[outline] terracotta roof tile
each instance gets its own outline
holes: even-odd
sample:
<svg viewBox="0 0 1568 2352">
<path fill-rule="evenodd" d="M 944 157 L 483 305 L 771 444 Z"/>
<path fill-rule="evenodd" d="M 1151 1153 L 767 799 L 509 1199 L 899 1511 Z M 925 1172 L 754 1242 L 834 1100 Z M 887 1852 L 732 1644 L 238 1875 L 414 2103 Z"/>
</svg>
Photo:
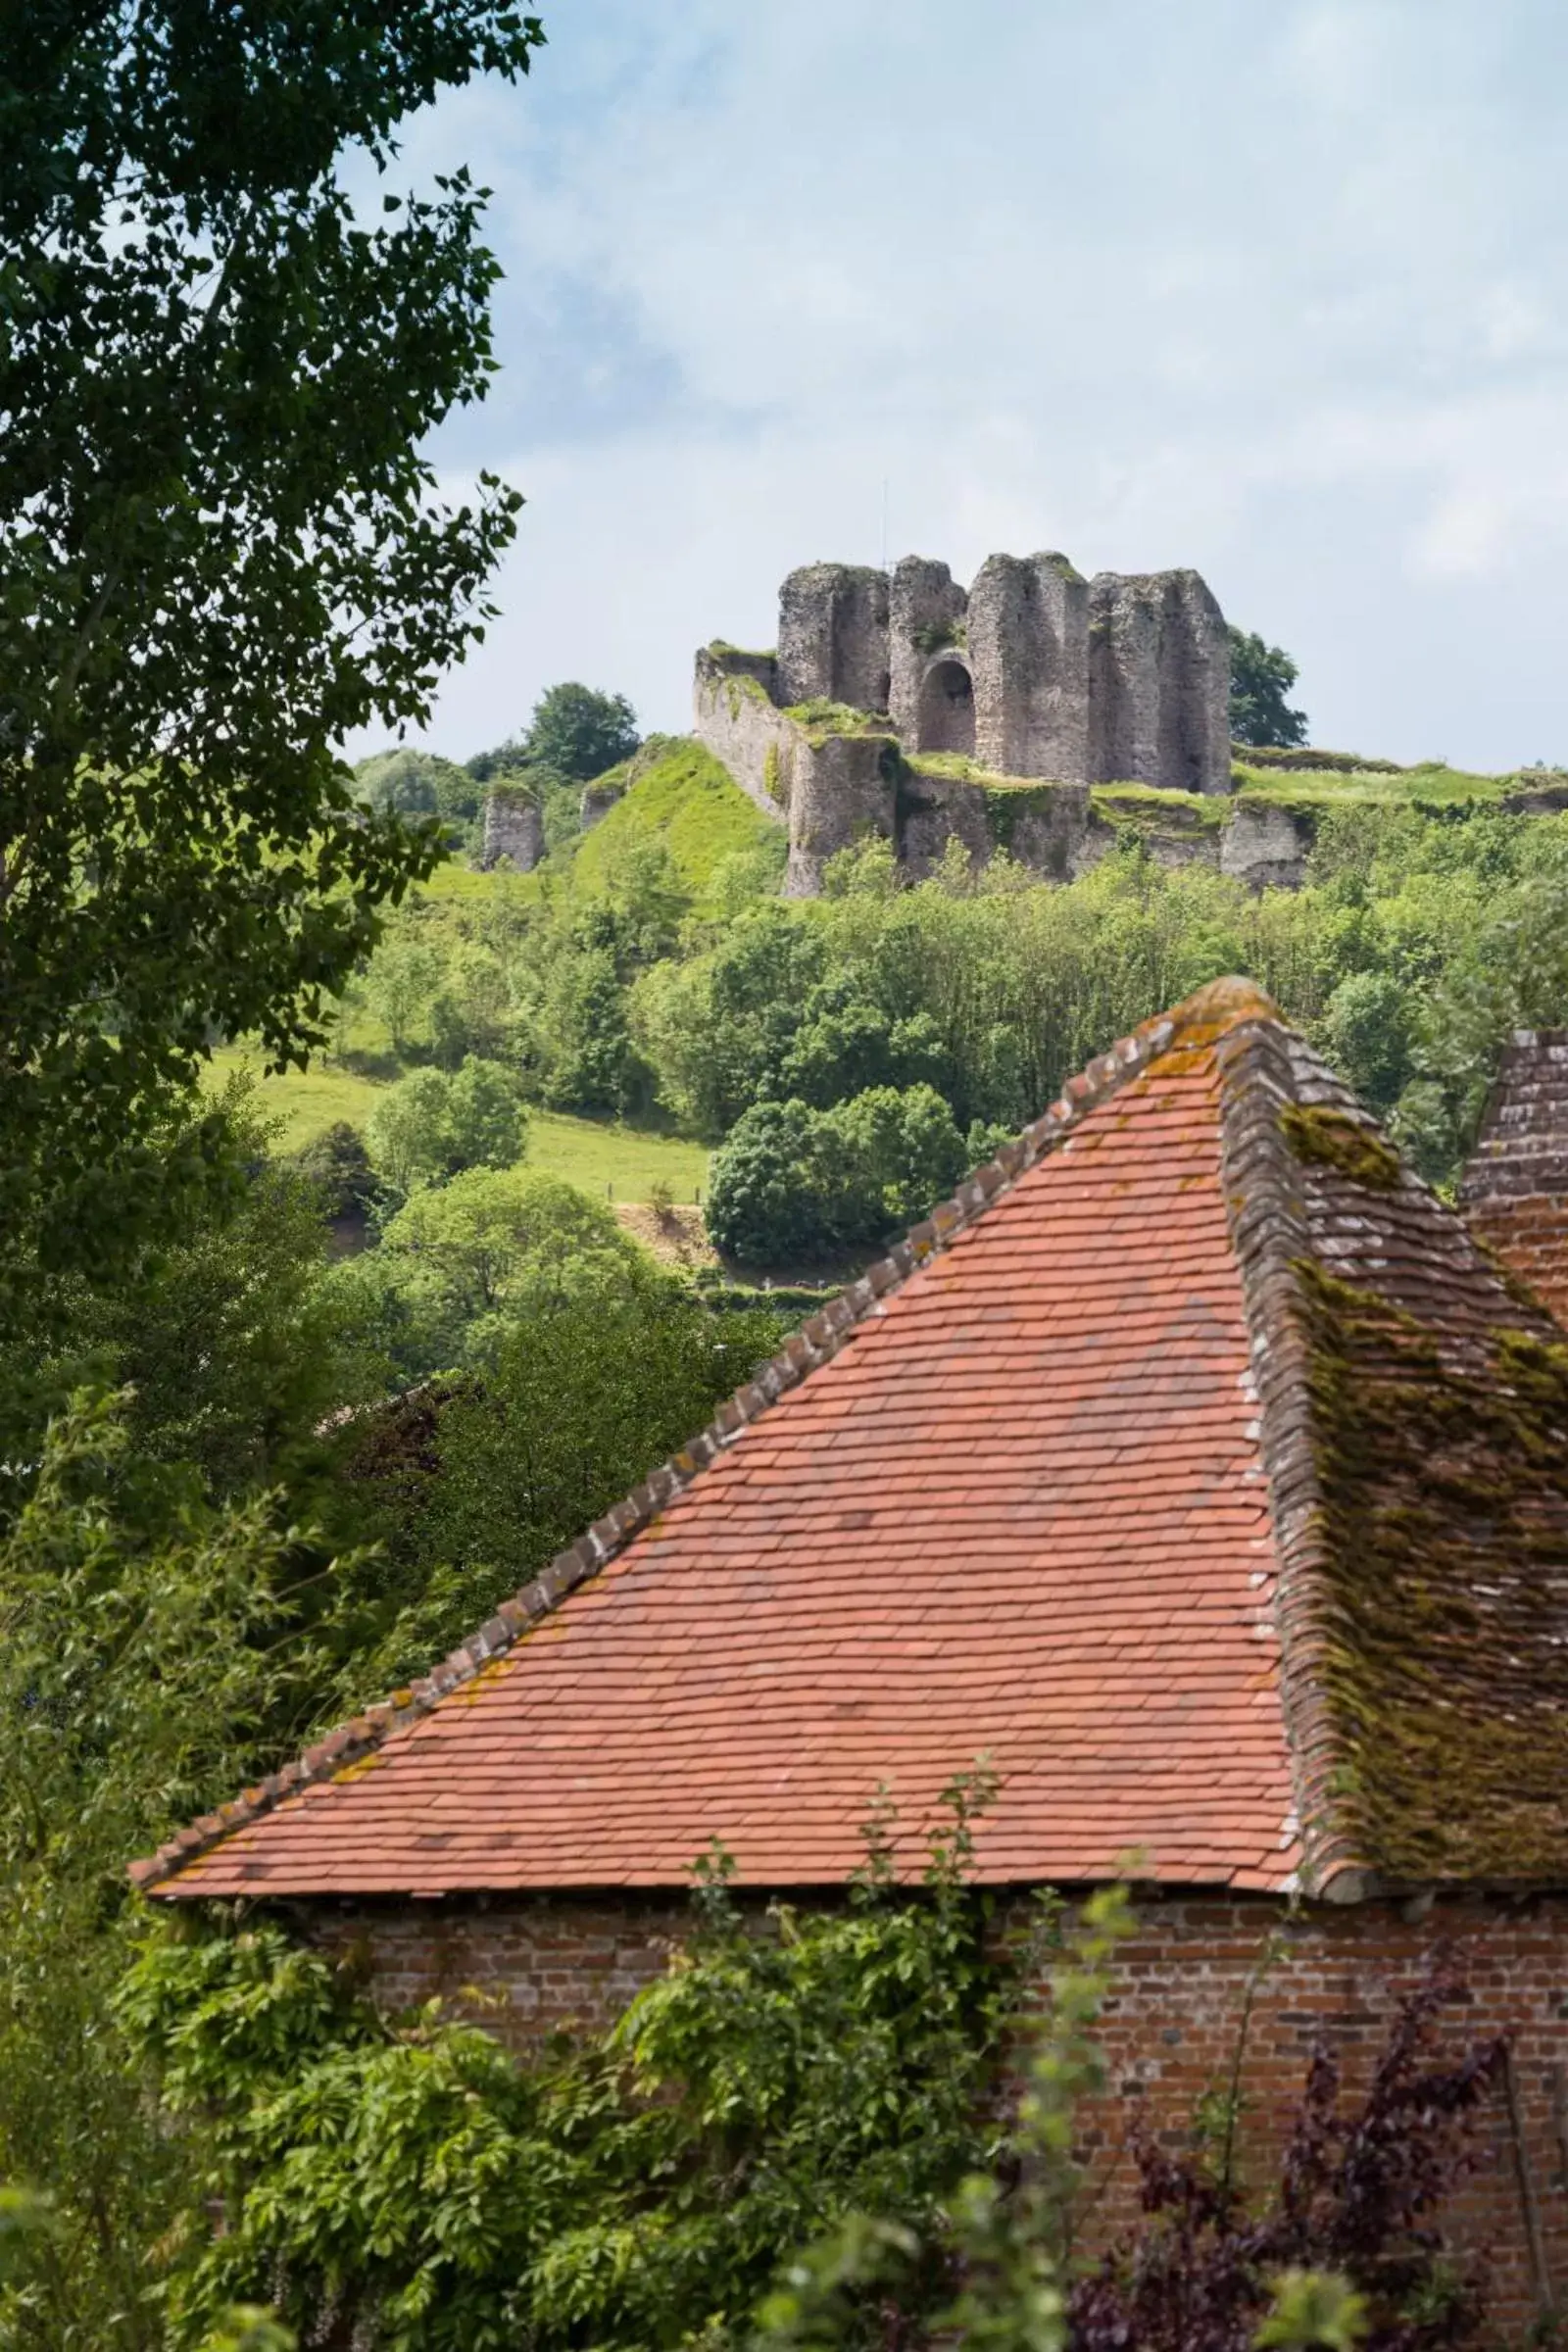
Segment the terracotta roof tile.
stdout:
<svg viewBox="0 0 1568 2352">
<path fill-rule="evenodd" d="M 946 1782 L 987 1753 L 1003 1786 L 977 1836 L 980 1876 L 995 1882 L 1098 1878 L 1135 1849 L 1164 1883 L 1357 1890 L 1378 1868 L 1409 1871 L 1386 1806 L 1345 1796 L 1347 1767 L 1389 1747 L 1396 1785 L 1423 1748 L 1365 1721 L 1369 1706 L 1431 1705 L 1435 1687 L 1484 1716 L 1491 1652 L 1456 1662 L 1447 1638 L 1369 1682 L 1344 1671 L 1346 1624 L 1363 1621 L 1379 1658 L 1401 1567 L 1381 1519 L 1376 1465 L 1346 1474 L 1321 1366 L 1339 1366 L 1347 1301 L 1372 1300 L 1408 1351 L 1417 1336 L 1446 1382 L 1488 1377 L 1522 1313 L 1461 1225 L 1374 1140 L 1353 1175 L 1345 1149 L 1372 1128 L 1254 989 L 1222 982 L 1102 1056 L 1057 1106 L 785 1349 L 714 1424 L 413 1692 L 136 1870 L 160 1894 L 374 1893 L 677 1884 L 715 1836 L 733 1850 L 742 1882 L 776 1886 L 838 1882 L 861 1860 L 859 1826 L 884 1780 L 910 1833 L 932 1814 Z M 1462 1876 L 1485 1870 L 1489 1838 L 1518 1864 L 1513 1816 L 1549 1814 L 1494 1743 L 1467 1772 L 1448 1846 Z M 1519 1648 L 1521 1615 L 1566 1630 L 1545 1521 L 1568 1568 L 1568 1496 L 1525 1498 L 1544 1565 L 1497 1639 Z M 1461 1616 L 1493 1564 L 1453 1554 Z M 1354 1583 L 1361 1551 L 1389 1564 L 1381 1602 Z M 1356 1389 L 1374 1424 L 1390 1392 Z M 1410 1507 L 1398 1474 L 1388 1528 Z"/>
</svg>

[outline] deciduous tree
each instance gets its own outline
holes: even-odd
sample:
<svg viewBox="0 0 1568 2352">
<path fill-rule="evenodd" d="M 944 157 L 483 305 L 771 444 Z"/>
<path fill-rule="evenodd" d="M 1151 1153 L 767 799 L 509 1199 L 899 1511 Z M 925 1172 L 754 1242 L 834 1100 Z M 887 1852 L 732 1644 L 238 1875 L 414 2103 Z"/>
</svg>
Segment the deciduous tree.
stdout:
<svg viewBox="0 0 1568 2352">
<path fill-rule="evenodd" d="M 482 396 L 490 367 L 489 299 L 497 265 L 480 240 L 481 193 L 461 169 L 416 198 L 390 192 L 399 118 L 480 72 L 518 76 L 543 36 L 537 19 L 491 0 L 32 0 L 0 16 L 0 1212 L 11 1290 L 30 1261 L 110 1272 L 215 1160 L 218 1136 L 195 1125 L 181 1163 L 152 1170 L 143 1139 L 220 1034 L 258 1031 L 276 1063 L 298 1060 L 322 1034 L 322 1006 L 375 935 L 375 910 L 435 860 L 437 828 L 357 806 L 334 745 L 367 722 L 420 723 L 438 676 L 482 631 L 485 581 L 514 529 L 518 498 L 488 475 L 459 504 L 439 499 L 422 437 L 455 407 Z M 350 156 L 381 184 L 357 208 L 341 173 Z"/>
<path fill-rule="evenodd" d="M 1231 628 L 1231 659 L 1230 730 L 1235 743 L 1287 749 L 1306 743 L 1307 720 L 1305 712 L 1289 707 L 1286 699 L 1298 679 L 1298 665 L 1283 649 L 1267 645 L 1259 634 Z"/>
</svg>

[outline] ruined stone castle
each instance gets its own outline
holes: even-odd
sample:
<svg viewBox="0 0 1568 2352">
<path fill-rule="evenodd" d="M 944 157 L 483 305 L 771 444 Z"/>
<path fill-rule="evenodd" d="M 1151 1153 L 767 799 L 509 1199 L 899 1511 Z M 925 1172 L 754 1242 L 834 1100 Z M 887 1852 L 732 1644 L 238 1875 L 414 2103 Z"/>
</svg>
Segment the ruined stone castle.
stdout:
<svg viewBox="0 0 1568 2352">
<path fill-rule="evenodd" d="M 792 891 L 814 892 L 825 858 L 868 832 L 888 838 L 904 862 L 924 869 L 956 838 L 981 861 L 1000 845 L 1041 871 L 1073 871 L 1090 822 L 1089 787 L 1115 782 L 1205 795 L 1230 792 L 1229 635 L 1218 602 L 1194 570 L 1083 578 L 1061 554 L 988 557 L 967 593 L 941 562 L 906 557 L 892 571 L 823 563 L 793 571 L 781 588 L 777 651 L 754 655 L 717 643 L 697 656 L 696 731 L 760 808 L 790 825 Z"/>
</svg>

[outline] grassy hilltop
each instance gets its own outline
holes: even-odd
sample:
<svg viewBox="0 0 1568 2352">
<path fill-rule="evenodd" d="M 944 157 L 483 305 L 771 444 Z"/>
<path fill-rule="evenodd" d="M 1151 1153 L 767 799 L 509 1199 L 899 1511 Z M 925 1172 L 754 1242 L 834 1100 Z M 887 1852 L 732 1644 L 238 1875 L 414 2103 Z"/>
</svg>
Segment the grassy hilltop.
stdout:
<svg viewBox="0 0 1568 2352">
<path fill-rule="evenodd" d="M 1490 942 L 1512 903 L 1552 890 L 1568 867 L 1568 780 L 1542 770 L 1498 777 L 1314 753 L 1238 755 L 1233 796 L 1206 800 L 1131 784 L 1094 788 L 1099 864 L 1072 884 L 1044 884 L 1008 868 L 904 889 L 874 848 L 852 854 L 820 902 L 780 901 L 784 837 L 694 740 L 657 741 L 602 781 L 621 793 L 591 830 L 569 837 L 527 876 L 451 860 L 391 918 L 385 942 L 339 1008 L 331 1049 L 308 1071 L 261 1079 L 261 1099 L 290 1152 L 340 1121 L 363 1131 L 401 1077 L 474 1054 L 517 1072 L 529 1104 L 526 1163 L 617 1202 L 700 1197 L 712 1150 L 756 1102 L 796 1097 L 823 1114 L 870 1087 L 930 1085 L 972 1143 L 1029 1117 L 1068 1071 L 1141 1017 L 1223 968 L 1250 969 L 1301 1020 L 1438 1177 L 1450 1172 L 1485 1081 L 1490 1039 L 1506 1017 L 1548 1017 L 1558 1003 L 1539 974 L 1508 983 Z M 1247 809 L 1286 811 L 1304 846 L 1301 889 L 1249 891 L 1216 870 L 1221 830 Z M 1462 1002 L 1460 1056 L 1465 1069 L 1439 1067 L 1433 1005 Z M 237 1045 L 215 1057 L 214 1084 L 257 1060 Z"/>
</svg>

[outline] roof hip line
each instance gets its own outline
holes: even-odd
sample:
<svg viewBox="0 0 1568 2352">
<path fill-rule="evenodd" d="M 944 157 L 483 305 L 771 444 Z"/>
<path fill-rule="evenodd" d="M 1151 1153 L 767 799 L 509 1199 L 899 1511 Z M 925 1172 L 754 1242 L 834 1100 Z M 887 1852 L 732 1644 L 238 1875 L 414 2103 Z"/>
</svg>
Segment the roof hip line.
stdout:
<svg viewBox="0 0 1568 2352">
<path fill-rule="evenodd" d="M 1269 1491 L 1278 1564 L 1274 1613 L 1280 1643 L 1280 1695 L 1297 1796 L 1304 1893 L 1339 1903 L 1357 1902 L 1375 1890 L 1374 1876 L 1345 1835 L 1331 1798 L 1337 1746 L 1318 1670 L 1328 1645 L 1322 1616 L 1326 1565 L 1322 1497 L 1312 1422 L 1311 1359 L 1300 1306 L 1299 1264 L 1313 1254 L 1299 1167 L 1281 1123 L 1281 1111 L 1297 1102 L 1298 1092 L 1284 1031 L 1275 1015 L 1243 1021 L 1216 1040 L 1216 1056 L 1221 1073 L 1221 1159 L 1226 1207 L 1250 1333 L 1252 1374 L 1259 1405 L 1261 1450 Z"/>
<path fill-rule="evenodd" d="M 333 1731 L 250 1789 L 178 1831 L 152 1855 L 129 1863 L 127 1876 L 142 1892 L 152 1891 L 239 1829 L 270 1812 L 280 1802 L 363 1760 L 514 1645 L 604 1567 L 776 1399 L 833 1357 L 906 1281 L 973 1224 L 1098 1107 L 1193 1028 L 1212 1037 L 1215 1009 L 1223 1022 L 1245 1008 L 1278 1019 L 1267 1000 L 1246 983 L 1220 980 L 1118 1041 L 1068 1082 L 1056 1102 L 962 1184 L 876 1263 L 787 1340 L 782 1349 L 721 1406 L 706 1429 L 654 1471 L 424 1677 Z"/>
</svg>

